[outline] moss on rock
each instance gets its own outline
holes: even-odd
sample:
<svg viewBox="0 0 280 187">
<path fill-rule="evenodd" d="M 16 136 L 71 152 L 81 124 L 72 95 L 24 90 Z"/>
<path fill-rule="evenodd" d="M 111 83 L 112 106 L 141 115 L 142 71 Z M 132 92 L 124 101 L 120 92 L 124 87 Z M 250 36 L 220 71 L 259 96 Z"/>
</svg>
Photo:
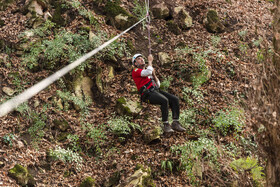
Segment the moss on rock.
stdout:
<svg viewBox="0 0 280 187">
<path fill-rule="evenodd" d="M 123 8 L 120 6 L 120 2 L 118 1 L 107 1 L 107 2 L 104 9 L 110 24 L 114 26 L 119 29 L 125 29 L 130 26 L 137 21 L 137 19 L 136 17 L 132 15 Z"/>
<path fill-rule="evenodd" d="M 178 24 L 173 21 L 174 20 L 169 20 L 168 22 L 167 20 L 167 25 L 169 30 L 176 35 L 177 35 L 181 34 L 181 30 L 178 25 Z"/>
<path fill-rule="evenodd" d="M 140 111 L 142 107 L 137 101 L 127 100 L 126 98 L 122 97 L 118 99 L 117 98 L 116 110 L 118 114 L 122 115 L 133 116 L 137 115 Z"/>
<path fill-rule="evenodd" d="M 32 175 L 30 175 L 27 169 L 27 168 L 24 167 L 18 164 L 17 164 L 11 169 L 10 169 L 8 173 L 10 177 L 11 177 L 16 180 L 17 183 L 22 186 L 33 186 L 35 185 L 35 181 Z"/>
<path fill-rule="evenodd" d="M 61 3 L 59 1 L 55 1 L 54 4 L 55 8 L 54 15 L 53 13 L 52 19 L 51 21 L 57 24 L 55 25 L 57 26 L 64 26 L 65 24 L 65 20 L 62 16 L 62 11 L 63 13 Z"/>
<path fill-rule="evenodd" d="M 91 177 L 87 177 L 87 179 L 86 177 L 80 185 L 80 187 L 94 187 L 95 185 L 95 179 L 94 179 Z"/>
<path fill-rule="evenodd" d="M 205 26 L 208 31 L 208 32 L 215 33 L 219 33 L 223 32 L 225 27 L 224 26 L 221 22 L 219 17 L 216 11 L 214 10 L 209 10 L 207 13 Z"/>
</svg>

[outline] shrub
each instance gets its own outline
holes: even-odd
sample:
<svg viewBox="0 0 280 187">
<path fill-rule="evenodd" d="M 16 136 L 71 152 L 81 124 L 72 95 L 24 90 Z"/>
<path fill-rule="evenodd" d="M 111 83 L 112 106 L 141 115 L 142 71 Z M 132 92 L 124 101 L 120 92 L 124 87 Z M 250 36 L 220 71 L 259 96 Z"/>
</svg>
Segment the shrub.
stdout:
<svg viewBox="0 0 280 187">
<path fill-rule="evenodd" d="M 2 139 L 4 143 L 9 145 L 11 148 L 13 145 L 13 140 L 15 140 L 15 135 L 11 133 L 7 134 L 2 137 Z"/>
<path fill-rule="evenodd" d="M 195 179 L 193 172 L 193 168 L 196 161 L 203 161 L 201 160 L 211 163 L 208 165 L 212 165 L 211 164 L 215 167 L 219 166 L 218 165 L 217 160 L 219 155 L 218 150 L 213 140 L 206 138 L 200 138 L 196 141 L 189 141 L 182 145 L 174 145 L 171 147 L 171 151 L 175 153 L 180 155 L 181 168 L 179 169 L 184 170 L 186 170 L 187 173 L 191 178 L 193 182 Z"/>
<path fill-rule="evenodd" d="M 67 162 L 75 165 L 78 170 L 81 170 L 82 166 L 83 159 L 82 158 L 79 154 L 74 152 L 68 148 L 66 149 L 59 147 L 61 146 L 56 146 L 54 150 L 51 149 L 50 152 L 50 156 L 58 160 L 60 160 L 64 162 L 64 163 Z"/>
<path fill-rule="evenodd" d="M 232 108 L 224 110 L 219 111 L 216 115 L 213 120 L 214 126 L 218 130 L 225 136 L 230 132 L 240 132 L 242 129 L 244 125 L 244 111 L 240 109 L 232 107 Z"/>
<path fill-rule="evenodd" d="M 264 170 L 263 167 L 262 167 L 258 165 L 258 161 L 256 159 L 249 157 L 245 158 L 241 158 L 237 160 L 232 161 L 230 165 L 234 170 L 240 173 L 241 172 L 246 181 L 246 173 L 248 172 L 250 173 L 253 180 L 256 184 L 256 186 L 260 186 L 264 179 L 264 174 L 262 171 Z M 243 181 L 242 181 L 240 182 L 245 182 Z"/>
<path fill-rule="evenodd" d="M 201 91 L 198 89 L 193 89 L 189 87 L 184 87 L 183 90 L 183 97 L 185 101 L 186 101 L 189 106 L 194 106 L 194 104 L 198 103 L 202 103 L 202 102 L 204 98 L 202 91 Z"/>
<path fill-rule="evenodd" d="M 123 139 L 123 137 L 129 135 L 131 132 L 131 130 L 137 130 L 142 131 L 141 127 L 137 124 L 133 123 L 129 121 L 129 117 L 125 116 L 126 117 L 115 117 L 109 120 L 107 123 L 109 126 L 110 131 L 115 135 L 119 137 L 121 138 L 119 139 Z"/>
<path fill-rule="evenodd" d="M 169 77 L 164 79 L 161 83 L 160 85 L 160 89 L 165 90 L 166 91 L 169 87 L 173 79 L 173 77 L 169 76 Z"/>
<path fill-rule="evenodd" d="M 101 150 L 101 145 L 105 143 L 107 139 L 106 133 L 104 127 L 103 129 L 103 125 L 99 125 L 98 127 L 94 127 L 92 124 L 88 123 L 84 124 L 84 130 L 87 130 L 87 136 L 90 140 L 87 141 L 90 142 L 92 141 L 96 149 L 97 153 L 101 154 L 99 153 L 103 152 Z"/>
</svg>

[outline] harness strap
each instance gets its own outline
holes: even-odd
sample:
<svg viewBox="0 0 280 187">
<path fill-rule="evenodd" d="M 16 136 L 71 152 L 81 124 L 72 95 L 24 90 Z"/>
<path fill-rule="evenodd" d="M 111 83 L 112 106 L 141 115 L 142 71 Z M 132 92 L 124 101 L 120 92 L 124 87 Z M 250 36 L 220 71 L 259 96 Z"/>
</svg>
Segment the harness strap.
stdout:
<svg viewBox="0 0 280 187">
<path fill-rule="evenodd" d="M 147 87 L 152 83 L 152 80 L 149 81 L 149 82 L 140 88 L 139 93 L 141 96 L 142 94 Z"/>
</svg>

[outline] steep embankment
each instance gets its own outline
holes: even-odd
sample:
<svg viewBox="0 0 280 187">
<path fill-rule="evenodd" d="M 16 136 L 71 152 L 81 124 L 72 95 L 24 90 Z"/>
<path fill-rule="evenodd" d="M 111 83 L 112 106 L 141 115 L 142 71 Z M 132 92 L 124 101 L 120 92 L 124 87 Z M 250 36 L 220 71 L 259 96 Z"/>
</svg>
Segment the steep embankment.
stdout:
<svg viewBox="0 0 280 187">
<path fill-rule="evenodd" d="M 0 186 L 17 186 L 16 181 L 10 177 L 9 170 L 17 164 L 25 166 L 34 177 L 37 186 L 78 186 L 88 175 L 94 179 L 97 186 L 114 186 L 124 183 L 134 173 L 138 164 L 148 169 L 142 172 L 150 175 L 149 180 L 144 180 L 151 186 L 186 186 L 191 185 L 218 186 L 228 186 L 232 184 L 245 184 L 249 186 L 262 183 L 261 169 L 242 172 L 248 167 L 256 162 L 253 158 L 258 158 L 258 166 L 265 166 L 255 139 L 255 135 L 249 126 L 250 116 L 246 111 L 247 90 L 255 76 L 255 70 L 263 61 L 272 39 L 270 7 L 272 3 L 254 0 L 240 1 L 229 0 L 193 1 L 167 0 L 163 3 L 151 2 L 152 17 L 151 32 L 152 52 L 155 58 L 154 66 L 162 83 L 162 88 L 180 97 L 181 105 L 181 122 L 187 129 L 187 133 L 176 133 L 170 136 L 161 135 L 155 127 L 161 124 L 161 115 L 159 107 L 143 104 L 144 109 L 136 112 L 130 120 L 120 119 L 115 116 L 131 115 L 129 110 L 117 108 L 118 99 L 123 98 L 134 101 L 139 101 L 131 75 L 130 55 L 137 52 L 148 55 L 147 29 L 139 25 L 115 43 L 89 60 L 84 64 L 34 97 L 15 111 L 0 119 Z M 119 4 L 112 1 L 71 1 L 39 0 L 14 2 L 6 1 L 0 4 L 1 11 L 0 30 L 0 85 L 1 103 L 24 90 L 115 35 L 146 13 L 142 3 L 123 0 Z M 249 157 L 242 168 L 240 163 L 231 164 L 234 159 Z M 147 143 L 150 132 L 154 130 L 156 135 L 153 142 Z M 215 18 L 215 13 L 208 10 L 215 10 L 221 18 Z M 207 26 L 207 20 L 216 22 Z M 87 102 L 86 96 L 91 97 L 91 101 Z M 235 172 L 233 168 L 241 172 Z M 122 18 L 127 17 L 128 21 Z"/>
</svg>

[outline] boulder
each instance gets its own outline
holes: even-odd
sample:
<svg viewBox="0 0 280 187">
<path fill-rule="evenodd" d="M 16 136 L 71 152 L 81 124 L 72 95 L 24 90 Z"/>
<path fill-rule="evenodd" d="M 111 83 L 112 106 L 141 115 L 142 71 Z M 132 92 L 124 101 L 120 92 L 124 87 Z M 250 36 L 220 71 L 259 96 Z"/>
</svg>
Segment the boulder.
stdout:
<svg viewBox="0 0 280 187">
<path fill-rule="evenodd" d="M 8 175 L 12 178 L 15 179 L 18 184 L 22 186 L 35 186 L 35 181 L 32 175 L 28 172 L 27 168 L 24 167 L 18 164 L 16 164 L 13 168 L 8 171 Z"/>
<path fill-rule="evenodd" d="M 162 131 L 160 127 L 155 127 L 155 128 L 147 130 L 148 131 L 144 132 L 144 141 L 147 145 L 148 144 L 154 141 L 160 140 L 160 136 L 162 133 Z"/>
<path fill-rule="evenodd" d="M 169 30 L 170 31 L 176 35 L 182 34 L 181 33 L 182 31 L 179 27 L 177 23 L 173 20 L 169 20 L 168 22 L 167 20 L 167 26 Z"/>
<path fill-rule="evenodd" d="M 151 170 L 150 168 L 145 168 L 142 166 L 140 166 L 138 165 L 136 169 L 137 169 L 133 175 L 126 179 L 126 181 L 122 184 L 121 184 L 116 187 L 135 187 L 139 186 L 144 187 L 152 187 L 156 185 L 152 182 Z M 138 169 L 137 168 L 140 168 Z"/>
<path fill-rule="evenodd" d="M 113 80 L 114 76 L 114 69 L 113 67 L 109 65 L 110 66 L 102 67 L 104 68 L 98 67 L 97 66 L 96 79 L 96 84 L 98 89 L 100 93 L 106 93 L 107 89 L 108 91 L 108 86 L 111 81 Z"/>
<path fill-rule="evenodd" d="M 107 1 L 107 2 L 104 9 L 105 10 L 108 21 L 108 23 L 114 26 L 119 29 L 123 30 L 126 29 L 137 21 L 137 18 L 129 13 L 124 8 L 120 6 L 120 2 L 118 1 Z"/>
<path fill-rule="evenodd" d="M 2 91 L 9 96 L 12 96 L 15 92 L 16 91 L 9 87 L 4 87 L 3 86 Z"/>
<path fill-rule="evenodd" d="M 95 180 L 91 177 L 87 177 L 87 179 L 86 177 L 80 185 L 80 187 L 94 187 L 95 185 Z"/>
<path fill-rule="evenodd" d="M 170 12 L 168 7 L 166 6 L 164 2 L 162 2 L 162 3 L 154 5 L 152 8 L 152 12 L 154 17 L 158 19 L 165 19 L 169 17 L 170 16 Z"/>
<path fill-rule="evenodd" d="M 80 98 L 85 99 L 83 98 L 88 98 L 93 99 L 93 92 L 91 90 L 92 86 L 93 88 L 94 83 L 92 79 L 88 77 L 80 76 L 75 80 L 73 84 L 74 90 L 75 95 Z"/>
<path fill-rule="evenodd" d="M 162 65 L 169 63 L 171 59 L 170 58 L 170 57 L 167 53 L 163 52 L 159 52 L 158 55 L 159 60 Z"/>
<path fill-rule="evenodd" d="M 184 30 L 189 28 L 192 27 L 193 23 L 193 19 L 192 18 L 189 14 L 189 12 L 187 12 L 183 6 L 178 6 L 180 7 L 175 7 L 173 11 L 173 16 L 176 21 L 178 24 L 180 28 Z"/>
<path fill-rule="evenodd" d="M 131 116 L 135 116 L 141 111 L 142 107 L 139 102 L 130 100 L 128 100 L 124 97 L 120 97 L 122 98 L 117 99 L 116 110 L 118 114 L 123 115 Z"/>
<path fill-rule="evenodd" d="M 220 33 L 224 31 L 225 27 L 220 20 L 220 19 L 216 11 L 214 10 L 209 10 L 207 13 L 206 19 L 204 20 L 205 26 L 208 32 L 213 33 Z"/>
<path fill-rule="evenodd" d="M 37 16 L 43 16 L 43 9 L 42 5 L 37 2 L 39 1 L 34 0 L 32 1 L 29 2 L 31 3 L 27 3 L 27 8 L 30 14 L 34 15 L 35 13 L 36 15 Z"/>
</svg>

